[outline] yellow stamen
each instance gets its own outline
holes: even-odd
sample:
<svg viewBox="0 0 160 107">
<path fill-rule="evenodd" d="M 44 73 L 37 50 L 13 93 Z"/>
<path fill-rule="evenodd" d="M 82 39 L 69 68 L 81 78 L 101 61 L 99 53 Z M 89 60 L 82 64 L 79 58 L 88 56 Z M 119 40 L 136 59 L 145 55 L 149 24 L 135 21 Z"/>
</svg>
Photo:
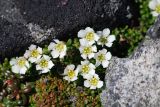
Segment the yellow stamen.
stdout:
<svg viewBox="0 0 160 107">
<path fill-rule="evenodd" d="M 104 54 L 100 54 L 98 57 L 98 60 L 101 61 L 105 60 L 105 55 Z"/>
<path fill-rule="evenodd" d="M 97 78 L 93 77 L 90 81 L 90 84 L 94 86 L 97 86 L 99 80 Z"/>
<path fill-rule="evenodd" d="M 18 60 L 18 64 L 20 67 L 24 67 L 26 62 L 26 60 L 22 58 Z"/>
<path fill-rule="evenodd" d="M 88 73 L 90 69 L 88 65 L 83 65 L 82 68 L 82 72 L 84 73 Z"/>
<path fill-rule="evenodd" d="M 57 43 L 55 47 L 56 49 L 57 50 L 60 52 L 64 50 L 64 44 L 62 43 L 58 43 L 58 45 Z"/>
<path fill-rule="evenodd" d="M 160 4 L 156 6 L 155 11 L 158 13 L 160 13 Z"/>
<path fill-rule="evenodd" d="M 38 57 L 39 53 L 37 49 L 33 50 L 31 52 L 31 57 L 35 57 L 34 58 Z"/>
<path fill-rule="evenodd" d="M 44 59 L 40 61 L 39 65 L 43 68 L 44 68 L 48 67 L 48 61 Z"/>
<path fill-rule="evenodd" d="M 83 50 L 83 51 L 84 54 L 88 54 L 92 53 L 92 48 L 90 47 L 85 47 Z"/>
<path fill-rule="evenodd" d="M 68 72 L 68 76 L 71 80 L 74 76 L 75 78 L 75 71 L 73 70 L 69 70 Z"/>
<path fill-rule="evenodd" d="M 108 42 L 107 39 L 108 38 L 102 37 L 101 37 L 99 41 L 103 44 L 104 44 Z"/>
<path fill-rule="evenodd" d="M 86 34 L 85 38 L 89 41 L 95 40 L 94 39 L 94 33 L 92 32 L 90 32 Z"/>
</svg>

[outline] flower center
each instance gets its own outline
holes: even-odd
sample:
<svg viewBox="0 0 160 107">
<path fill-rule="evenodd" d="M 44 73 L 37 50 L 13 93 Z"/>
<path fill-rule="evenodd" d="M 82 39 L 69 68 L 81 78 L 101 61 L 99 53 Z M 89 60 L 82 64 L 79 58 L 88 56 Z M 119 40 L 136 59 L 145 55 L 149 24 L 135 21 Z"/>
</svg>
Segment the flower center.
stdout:
<svg viewBox="0 0 160 107">
<path fill-rule="evenodd" d="M 98 57 L 98 60 L 101 61 L 105 60 L 105 55 L 104 54 L 100 54 Z"/>
<path fill-rule="evenodd" d="M 68 76 L 71 80 L 74 76 L 75 78 L 75 71 L 73 70 L 69 70 L 68 72 Z"/>
<path fill-rule="evenodd" d="M 18 64 L 20 67 L 24 67 L 26 62 L 26 60 L 24 59 L 20 59 L 18 60 Z"/>
<path fill-rule="evenodd" d="M 90 47 L 85 47 L 83 50 L 83 51 L 84 54 L 88 54 L 92 53 L 92 48 Z"/>
<path fill-rule="evenodd" d="M 31 57 L 35 57 L 34 58 L 38 57 L 39 53 L 38 50 L 34 49 L 36 50 L 31 51 Z"/>
<path fill-rule="evenodd" d="M 90 69 L 88 65 L 83 65 L 82 68 L 82 72 L 84 73 L 88 73 Z"/>
<path fill-rule="evenodd" d="M 56 44 L 56 48 L 55 46 L 56 50 L 58 50 L 59 52 L 63 51 L 64 47 L 64 44 L 63 43 L 60 43 Z"/>
<path fill-rule="evenodd" d="M 108 38 L 102 37 L 101 37 L 99 41 L 103 44 L 104 44 L 108 42 L 107 39 Z"/>
<path fill-rule="evenodd" d="M 85 38 L 89 41 L 90 41 L 94 40 L 94 36 L 93 32 L 90 32 L 86 34 Z"/>
<path fill-rule="evenodd" d="M 158 13 L 160 13 L 160 4 L 156 6 L 155 11 Z"/>
<path fill-rule="evenodd" d="M 98 83 L 98 79 L 94 77 L 90 80 L 90 84 L 94 86 L 97 86 Z"/>
<path fill-rule="evenodd" d="M 44 59 L 42 61 L 41 59 L 40 65 L 43 69 L 44 68 L 48 67 L 48 61 Z"/>
</svg>

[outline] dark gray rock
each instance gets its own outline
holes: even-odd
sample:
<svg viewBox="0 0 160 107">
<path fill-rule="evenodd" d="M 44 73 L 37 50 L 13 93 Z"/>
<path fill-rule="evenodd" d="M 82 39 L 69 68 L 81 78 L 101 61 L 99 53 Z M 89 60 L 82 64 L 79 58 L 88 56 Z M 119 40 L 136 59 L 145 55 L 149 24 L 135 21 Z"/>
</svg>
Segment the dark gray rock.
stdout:
<svg viewBox="0 0 160 107">
<path fill-rule="evenodd" d="M 29 44 L 31 44 L 32 40 L 32 36 L 31 38 L 30 33 L 27 29 L 27 27 L 22 24 L 15 23 L 11 23 L 5 19 L 1 18 L 0 19 L 0 51 L 1 49 L 0 54 L 0 60 L 2 57 L 11 56 L 12 56 L 19 53 L 15 53 L 18 52 L 23 51 L 25 47 Z"/>
<path fill-rule="evenodd" d="M 105 107 L 160 107 L 160 39 L 152 39 L 148 37 L 147 36 L 143 43 L 141 43 L 139 47 L 131 57 L 127 58 L 120 58 L 114 57 L 111 61 L 110 65 L 107 71 L 105 79 L 106 86 L 106 90 L 103 91 L 101 95 L 102 103 Z"/>
<path fill-rule="evenodd" d="M 100 29 L 106 27 L 114 27 L 127 24 L 131 24 L 131 20 L 137 16 L 136 9 L 132 9 L 137 7 L 135 6 L 134 5 L 134 1 L 132 0 L 15 0 L 16 4 L 24 18 L 27 22 L 32 22 L 41 26 L 41 27 L 45 27 L 49 28 L 51 27 L 55 28 L 55 33 L 59 36 L 65 37 L 62 35 L 68 33 L 72 32 L 76 32 L 80 29 L 87 26 L 93 27 L 96 29 Z"/>
<path fill-rule="evenodd" d="M 133 2 L 133 0 L 127 1 L 129 0 L 0 0 L 0 50 L 1 48 L 0 55 L 0 60 L 6 57 L 10 57 L 16 55 L 20 55 L 19 52 L 25 50 L 27 46 L 28 46 L 32 43 L 36 44 L 43 43 L 43 41 L 51 41 L 55 36 L 63 39 L 67 38 L 72 35 L 76 35 L 77 31 L 87 26 L 93 27 L 97 30 L 101 30 L 106 27 L 114 27 L 128 24 L 129 25 L 133 25 L 132 21 L 133 22 L 137 21 L 136 19 L 138 14 L 135 10 L 136 6 Z"/>
</svg>

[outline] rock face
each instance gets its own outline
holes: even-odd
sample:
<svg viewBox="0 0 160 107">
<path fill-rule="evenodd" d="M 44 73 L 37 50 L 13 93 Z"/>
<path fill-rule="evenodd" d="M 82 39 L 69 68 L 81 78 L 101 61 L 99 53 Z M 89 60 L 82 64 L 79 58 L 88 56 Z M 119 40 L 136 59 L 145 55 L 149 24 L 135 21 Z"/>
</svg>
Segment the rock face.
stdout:
<svg viewBox="0 0 160 107">
<path fill-rule="evenodd" d="M 126 0 L 0 0 L 0 56 L 0 60 L 5 57 L 10 57 L 15 55 L 19 55 L 20 50 L 23 51 L 32 43 L 37 44 L 41 43 L 46 40 L 49 41 L 53 39 L 55 35 L 64 39 L 66 35 L 76 35 L 77 31 L 87 26 L 93 27 L 98 30 L 107 27 L 114 27 L 126 24 L 130 25 L 137 16 L 136 7 L 133 2 Z"/>
<path fill-rule="evenodd" d="M 160 38 L 160 17 L 159 15 L 154 25 L 151 27 L 150 28 L 147 33 L 151 38 Z"/>
<path fill-rule="evenodd" d="M 41 26 L 45 27 L 54 27 L 57 32 L 58 35 L 63 34 L 67 32 L 71 32 L 79 30 L 81 27 L 85 27 L 88 26 L 93 27 L 97 29 L 103 28 L 107 26 L 108 27 L 113 27 L 125 24 L 129 24 L 131 20 L 130 21 L 131 15 L 137 16 L 136 15 L 132 10 L 136 10 L 137 9 L 133 9 L 134 5 L 133 0 L 132 2 L 127 0 L 15 0 L 15 1 L 17 5 L 20 10 L 21 14 L 23 14 L 24 18 L 27 22 L 33 22 Z"/>
<path fill-rule="evenodd" d="M 133 55 L 129 58 L 118 58 L 114 57 L 111 61 L 110 67 L 107 70 L 108 74 L 107 72 L 105 79 L 106 84 L 106 88 L 101 95 L 102 102 L 104 106 L 105 107 L 160 107 L 160 39 L 152 39 L 148 37 L 146 37 L 146 38 Z M 154 35 L 148 35 L 151 37 L 155 37 L 153 38 L 158 37 L 159 33 L 158 34 L 159 30 L 155 30 L 158 29 L 155 27 L 156 29 L 154 29 L 148 34 L 154 34 Z M 156 31 L 158 32 L 155 36 L 155 33 L 152 32 Z M 160 22 L 156 22 L 156 25 L 160 24 Z"/>
</svg>

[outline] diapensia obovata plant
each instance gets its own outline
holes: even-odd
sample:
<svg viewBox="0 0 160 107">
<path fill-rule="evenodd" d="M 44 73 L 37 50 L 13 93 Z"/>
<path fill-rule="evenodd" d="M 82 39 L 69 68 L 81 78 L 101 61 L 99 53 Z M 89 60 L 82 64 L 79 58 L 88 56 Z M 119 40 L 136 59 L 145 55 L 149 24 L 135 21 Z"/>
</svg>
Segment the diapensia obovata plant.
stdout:
<svg viewBox="0 0 160 107">
<path fill-rule="evenodd" d="M 69 44 L 72 45 L 79 44 L 76 46 L 77 50 L 76 51 L 78 52 L 80 56 L 71 56 L 74 57 L 80 57 L 79 61 L 76 61 L 80 63 L 79 64 L 69 63 L 62 65 L 64 69 L 63 68 L 63 73 L 59 75 L 63 76 L 63 79 L 69 82 L 73 82 L 77 80 L 79 76 L 83 77 L 84 82 L 84 86 L 88 88 L 93 89 L 101 88 L 104 84 L 102 80 L 100 78 L 97 72 L 101 72 L 96 69 L 100 66 L 104 69 L 100 69 L 100 70 L 104 70 L 108 67 L 109 63 L 110 60 L 112 56 L 110 52 L 106 49 L 112 47 L 112 45 L 115 40 L 115 35 L 111 35 L 110 32 L 109 28 L 104 29 L 103 31 L 99 31 L 95 32 L 92 28 L 88 27 L 86 27 L 86 28 L 79 31 L 77 35 L 79 40 L 75 42 L 78 42 L 74 44 Z M 71 54 L 73 53 L 68 51 L 70 51 L 68 44 L 63 41 L 57 40 L 59 39 L 54 39 L 44 50 L 40 47 L 33 44 L 29 46 L 29 47 L 25 52 L 23 56 L 19 57 L 13 58 L 10 60 L 11 72 L 15 73 L 16 74 L 26 76 L 24 75 L 30 72 L 38 72 L 38 74 L 45 74 L 51 71 L 53 67 L 56 68 L 56 62 L 61 62 L 62 64 L 64 60 L 67 55 L 67 54 Z M 32 66 L 33 68 L 34 66 L 36 71 L 31 71 Z"/>
</svg>

